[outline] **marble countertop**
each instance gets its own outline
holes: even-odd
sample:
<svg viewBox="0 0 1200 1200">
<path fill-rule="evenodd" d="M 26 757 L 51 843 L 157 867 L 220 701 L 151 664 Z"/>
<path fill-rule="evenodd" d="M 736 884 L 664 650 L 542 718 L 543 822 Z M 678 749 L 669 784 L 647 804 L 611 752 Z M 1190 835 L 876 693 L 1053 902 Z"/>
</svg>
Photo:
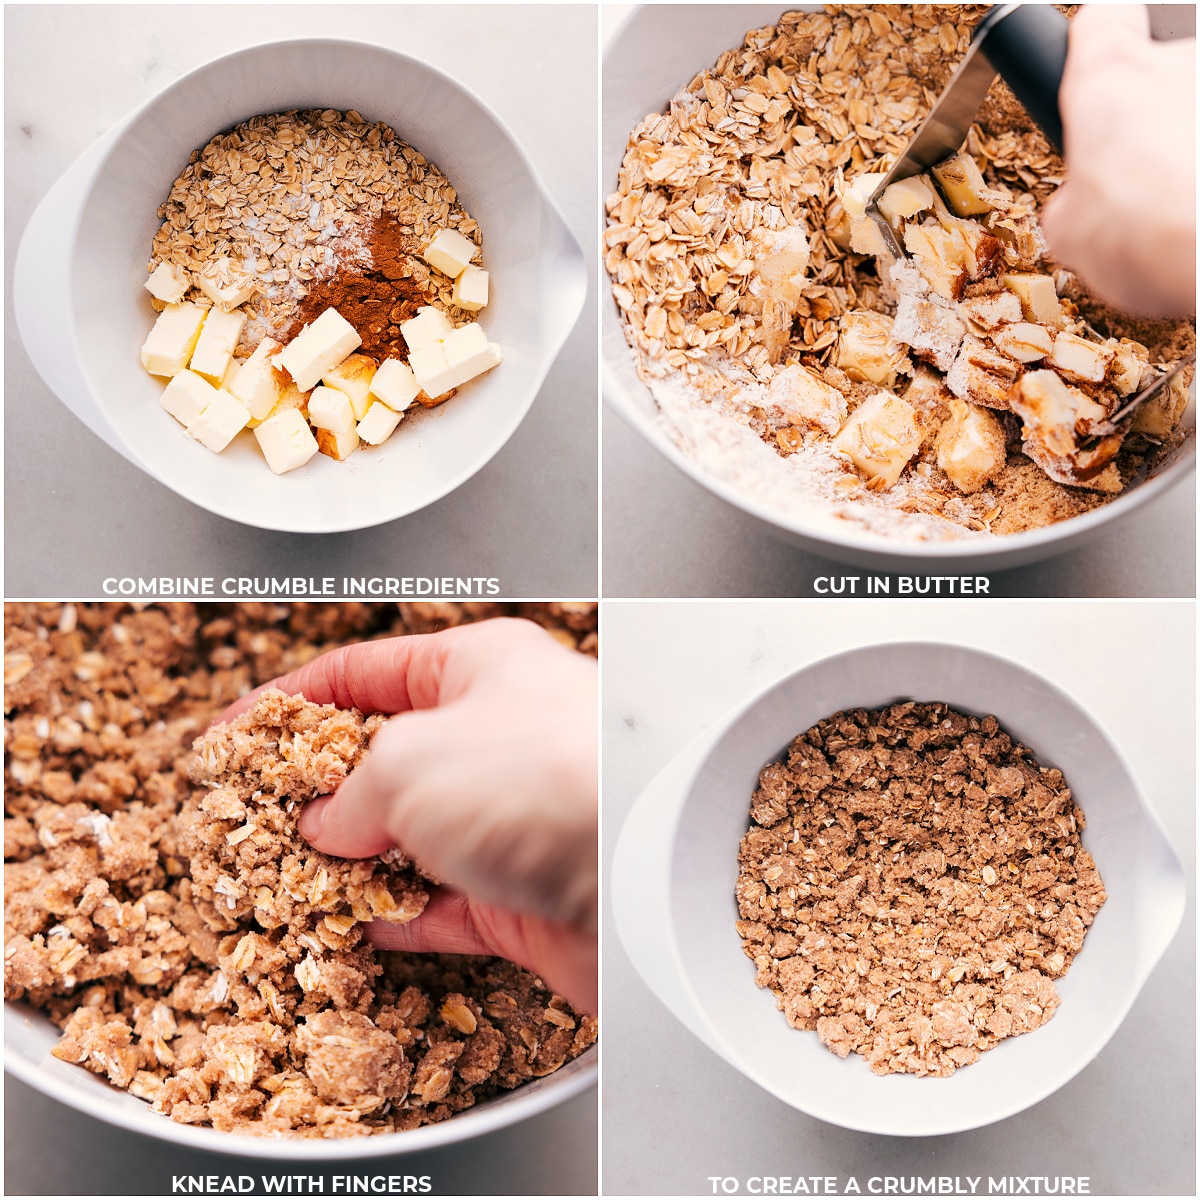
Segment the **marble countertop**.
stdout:
<svg viewBox="0 0 1200 1200">
<path fill-rule="evenodd" d="M 594 244 L 597 9 L 591 5 L 315 6 L 17 5 L 5 8 L 5 243 L 6 249 L 5 412 L 6 596 L 95 597 L 105 575 L 178 576 L 408 575 L 497 577 L 506 597 L 596 595 L 597 468 L 595 255 L 586 252 L 591 286 L 583 312 L 529 414 L 501 452 L 464 486 L 425 510 L 381 527 L 339 535 L 277 534 L 236 524 L 195 507 L 140 472 L 90 433 L 56 400 L 29 363 L 11 318 L 11 271 L 21 232 L 40 198 L 82 151 L 128 112 L 182 74 L 233 49 L 277 38 L 323 35 L 358 37 L 411 52 L 467 83 L 508 125 L 531 158 L 582 246 Z"/>
<path fill-rule="evenodd" d="M 1077 1077 L 1038 1105 L 992 1126 L 935 1138 L 882 1137 L 845 1130 L 798 1112 L 760 1089 L 693 1037 L 654 996 L 627 958 L 607 913 L 604 945 L 603 1177 L 606 1194 L 714 1194 L 710 1176 L 738 1179 L 745 1195 L 749 1176 L 856 1176 L 865 1194 L 870 1176 L 1088 1176 L 1093 1195 L 1195 1194 L 1195 921 L 1190 901 L 1182 925 L 1113 1039 Z M 1043 674 L 1083 703 L 1115 740 L 1179 855 L 1192 892 L 1195 861 L 1195 614 L 1193 603 L 994 603 L 983 622 L 970 607 L 954 602 L 921 602 L 899 609 L 885 601 L 835 606 L 814 602 L 629 602 L 606 604 L 603 649 L 603 839 L 606 882 L 622 821 L 637 796 L 690 739 L 795 668 L 845 649 L 891 638 L 964 643 L 1007 656 Z M 1102 645 L 1122 647 L 1119 656 L 1095 652 Z"/>
</svg>

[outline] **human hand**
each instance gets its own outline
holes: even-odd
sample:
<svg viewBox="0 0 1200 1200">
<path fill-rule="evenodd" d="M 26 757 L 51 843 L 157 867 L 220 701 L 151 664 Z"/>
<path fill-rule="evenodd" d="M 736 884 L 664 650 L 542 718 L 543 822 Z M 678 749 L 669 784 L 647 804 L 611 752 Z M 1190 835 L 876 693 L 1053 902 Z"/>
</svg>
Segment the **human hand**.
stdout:
<svg viewBox="0 0 1200 1200">
<path fill-rule="evenodd" d="M 1152 317 L 1182 317 L 1196 312 L 1196 188 L 1195 39 L 1151 42 L 1145 5 L 1088 4 L 1071 22 L 1066 64 L 1059 97 L 1069 178 L 1044 208 L 1042 223 L 1052 257 L 1077 273 L 1097 297 L 1133 314 Z"/>
<path fill-rule="evenodd" d="M 317 702 L 394 715 L 376 735 L 368 754 L 335 794 L 313 801 L 300 816 L 299 829 L 317 850 L 342 857 L 368 857 L 396 844 L 442 882 L 421 917 L 404 926 L 371 922 L 369 940 L 386 949 L 498 955 L 526 966 L 581 1008 L 595 1012 L 597 995 L 597 691 L 595 662 L 564 648 L 530 622 L 503 619 L 465 625 L 438 633 L 366 642 L 333 651 L 268 684 Z M 220 719 L 230 720 L 250 706 L 257 691 L 225 711 Z"/>
</svg>

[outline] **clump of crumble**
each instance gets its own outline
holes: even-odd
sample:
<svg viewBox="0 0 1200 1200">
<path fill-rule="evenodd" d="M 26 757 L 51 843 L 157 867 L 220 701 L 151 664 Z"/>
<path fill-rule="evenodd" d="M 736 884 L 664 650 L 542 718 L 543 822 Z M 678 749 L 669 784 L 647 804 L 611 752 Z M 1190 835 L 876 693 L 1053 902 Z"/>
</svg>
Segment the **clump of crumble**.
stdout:
<svg viewBox="0 0 1200 1200">
<path fill-rule="evenodd" d="M 839 1057 L 858 1052 L 876 1074 L 950 1075 L 1008 1037 L 1032 1031 L 1050 1019 L 1061 1002 L 1054 981 L 1066 973 L 1105 897 L 1102 881 L 1079 835 L 1086 822 L 1059 770 L 1040 766 L 1030 749 L 1010 739 L 993 716 L 965 716 L 940 703 L 905 702 L 883 710 L 837 712 L 793 740 L 784 760 L 764 767 L 751 803 L 752 825 L 740 843 L 737 926 L 745 952 L 756 964 L 758 986 L 772 989 L 789 1024 L 816 1034 Z"/>
</svg>

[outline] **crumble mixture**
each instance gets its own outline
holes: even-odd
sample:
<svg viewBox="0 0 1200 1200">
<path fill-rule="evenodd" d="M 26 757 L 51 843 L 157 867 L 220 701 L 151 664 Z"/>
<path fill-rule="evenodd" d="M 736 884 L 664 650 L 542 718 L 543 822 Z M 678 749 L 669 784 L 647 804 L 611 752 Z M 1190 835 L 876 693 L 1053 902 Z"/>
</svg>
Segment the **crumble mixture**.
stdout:
<svg viewBox="0 0 1200 1200">
<path fill-rule="evenodd" d="M 253 281 L 253 292 L 242 306 L 248 319 L 235 353 L 238 358 L 248 357 L 265 334 L 286 340 L 326 307 L 341 303 L 344 290 L 332 292 L 332 281 L 390 284 L 397 313 L 380 296 L 363 296 L 378 306 L 375 330 L 362 321 L 365 349 L 378 363 L 391 354 L 408 359 L 397 325 L 415 314 L 420 305 L 438 305 L 460 321 L 471 316 L 453 305 L 452 281 L 431 268 L 419 255 L 438 229 L 452 229 L 480 245 L 480 228 L 461 205 L 456 190 L 438 169 L 383 122 L 369 122 L 354 110 L 297 110 L 257 116 L 217 135 L 192 155 L 157 212 L 162 221 L 152 243 L 148 274 L 164 263 L 179 268 L 193 281 L 182 300 L 208 308 L 212 300 L 193 282 L 202 272 L 223 283 Z M 379 245 L 386 244 L 386 261 L 375 262 Z M 358 313 L 343 313 L 358 327 Z M 318 303 L 304 305 L 311 292 Z"/>
<path fill-rule="evenodd" d="M 750 809 L 752 823 L 739 848 L 738 930 L 760 986 L 771 989 L 790 1026 L 813 1031 L 839 1057 L 860 1053 L 875 1074 L 950 1075 L 1008 1037 L 1032 1031 L 1050 1019 L 1061 1002 L 1054 980 L 1065 975 L 1106 895 L 1093 860 L 1080 841 L 1085 819 L 1060 771 L 1040 766 L 1030 749 L 1010 739 L 993 716 L 964 716 L 944 704 L 907 702 L 882 710 L 837 712 L 794 739 L 783 760 L 763 767 Z"/>
<path fill-rule="evenodd" d="M 833 441 L 841 424 L 879 391 L 878 382 L 861 378 L 843 352 L 853 314 L 879 315 L 890 329 L 898 290 L 869 254 L 853 252 L 845 193 L 858 176 L 883 172 L 901 154 L 969 46 L 970 30 L 988 5 L 827 5 L 823 13 L 790 12 L 725 53 L 633 131 L 608 208 L 604 261 L 638 374 L 652 392 L 668 435 L 708 473 L 769 510 L 819 526 L 914 541 L 980 538 L 1037 528 L 1092 510 L 1150 472 L 1191 434 L 1178 428 L 1187 387 L 1176 389 L 1164 418 L 1126 436 L 1102 491 L 1058 482 L 1022 451 L 1021 422 L 1012 412 L 986 413 L 988 428 L 980 438 L 956 424 L 955 396 L 915 350 L 893 385 L 915 411 L 903 432 L 919 445 L 898 481 L 883 487 Z M 963 149 L 982 169 L 987 188 L 1031 218 L 1062 181 L 1063 164 L 1001 80 L 992 89 Z M 1077 332 L 1141 342 L 1153 364 L 1194 354 L 1195 330 L 1190 322 L 1138 322 L 1092 301 L 1066 271 L 1054 269 L 1054 283 Z M 948 438 L 1002 445 L 990 477 L 963 492 L 944 467 L 937 447 L 944 427 Z M 794 391 L 798 374 L 837 400 L 821 412 Z M 878 440 L 890 442 L 898 422 L 881 421 Z"/>
<path fill-rule="evenodd" d="M 567 646 L 594 653 L 596 617 L 592 604 L 177 604 L 6 604 L 5 996 L 43 1009 L 65 1033 L 54 1054 L 103 1075 L 176 1120 L 249 1134 L 336 1137 L 406 1130 L 451 1116 L 499 1090 L 551 1073 L 595 1041 L 596 1024 L 520 967 L 491 957 L 381 953 L 362 941 L 361 919 L 410 920 L 425 907 L 425 880 L 397 851 L 379 860 L 336 860 L 312 850 L 294 831 L 301 803 L 336 786 L 362 755 L 381 720 L 268 692 L 238 721 L 204 730 L 214 715 L 257 683 L 293 669 L 336 645 L 503 615 L 532 616 Z"/>
</svg>

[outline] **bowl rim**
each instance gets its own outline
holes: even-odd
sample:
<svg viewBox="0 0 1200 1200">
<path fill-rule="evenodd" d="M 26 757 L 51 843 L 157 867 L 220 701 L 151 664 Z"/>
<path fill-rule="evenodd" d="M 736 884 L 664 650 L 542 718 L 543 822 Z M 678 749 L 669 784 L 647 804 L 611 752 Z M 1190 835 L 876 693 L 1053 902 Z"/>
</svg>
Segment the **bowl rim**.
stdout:
<svg viewBox="0 0 1200 1200">
<path fill-rule="evenodd" d="M 602 337 L 602 391 L 606 406 L 618 413 L 658 452 L 693 481 L 734 508 L 780 532 L 816 545 L 866 557 L 874 556 L 914 562 L 951 563 L 966 558 L 994 559 L 996 570 L 1009 565 L 1003 560 L 1041 561 L 1067 549 L 1056 544 L 1090 536 L 1112 521 L 1118 521 L 1188 478 L 1196 470 L 1197 432 L 1195 425 L 1196 384 L 1194 380 L 1184 419 L 1192 418 L 1184 442 L 1148 473 L 1147 477 L 1105 503 L 1082 514 L 1035 529 L 1010 534 L 925 543 L 908 542 L 865 531 L 808 526 L 799 518 L 768 508 L 713 475 L 687 456 L 672 439 L 661 411 L 649 388 L 642 384 L 653 413 L 636 398 L 613 366 L 613 355 L 621 351 L 631 363 L 636 361 L 608 286 L 609 301 L 602 304 L 601 329 L 611 331 L 621 339 Z M 620 45 L 636 24 L 663 6 L 640 4 L 631 6 L 603 41 L 602 75 L 618 62 Z M 611 189 L 610 165 L 602 160 L 600 166 L 601 207 L 600 212 L 601 237 L 606 226 L 604 200 Z M 716 6 L 732 10 L 741 7 L 727 2 Z M 612 284 L 605 269 L 601 279 Z M 788 10 L 780 5 L 780 16 Z"/>
<path fill-rule="evenodd" d="M 950 1135 L 990 1125 L 1029 1109 L 1070 1082 L 1103 1051 L 1126 1018 L 1178 931 L 1187 895 L 1179 854 L 1116 740 L 1083 702 L 1038 669 L 1000 654 L 955 640 L 938 641 L 895 638 L 847 648 L 808 662 L 767 683 L 716 725 L 690 770 L 672 827 L 667 859 L 669 910 L 665 917 L 673 956 L 679 967 L 678 984 L 708 1035 L 704 1042 L 742 1075 L 784 1104 L 819 1120 L 844 1128 L 879 1136 L 922 1137 Z M 1059 1070 L 1050 1081 L 1013 1097 L 990 1114 L 918 1128 L 886 1128 L 839 1113 L 831 1115 L 821 1104 L 800 1106 L 793 1097 L 784 1094 L 735 1048 L 712 1019 L 687 963 L 679 933 L 680 901 L 674 880 L 680 856 L 680 838 L 692 799 L 719 750 L 738 726 L 775 693 L 795 685 L 797 680 L 838 661 L 896 649 L 924 654 L 966 654 L 1037 683 L 1048 692 L 1053 703 L 1067 705 L 1079 715 L 1101 739 L 1128 781 L 1133 807 L 1141 821 L 1149 825 L 1168 852 L 1181 881 L 1175 915 L 1157 953 L 1142 968 L 1124 999 L 1090 1040 L 1088 1052 L 1070 1065 Z M 864 705 L 840 704 L 835 712 Z M 943 701 L 962 711 L 965 707 L 954 701 Z M 878 1076 L 863 1076 L 868 1085 Z M 864 691 L 872 686 L 868 679 L 862 686 Z M 1005 718 L 997 716 L 1008 733 Z"/>
<path fill-rule="evenodd" d="M 331 47 L 389 57 L 428 74 L 459 93 L 493 125 L 528 176 L 533 198 L 567 235 L 567 260 L 577 257 L 583 265 L 582 248 L 524 146 L 506 122 L 473 88 L 441 68 L 407 51 L 354 38 L 323 36 L 262 40 L 213 56 L 161 87 L 101 136 L 108 141 L 83 184 L 67 239 L 70 348 L 90 394 L 87 403 L 100 415 L 125 453 L 154 481 L 208 512 L 241 525 L 283 533 L 297 533 L 317 536 L 369 529 L 408 517 L 447 497 L 488 465 L 512 438 L 536 401 L 548 374 L 578 320 L 584 301 L 582 295 L 571 323 L 563 323 L 541 348 L 536 370 L 527 378 L 518 404 L 489 446 L 434 488 L 426 497 L 391 508 L 372 503 L 359 506 L 359 515 L 301 525 L 289 517 L 289 505 L 267 506 L 248 514 L 235 504 L 236 493 L 216 491 L 201 496 L 195 485 L 170 478 L 133 448 L 112 419 L 80 349 L 74 281 L 80 242 L 93 195 L 132 126 L 144 118 L 169 95 L 194 85 L 204 74 L 241 58 L 306 49 Z"/>
<path fill-rule="evenodd" d="M 436 1149 L 490 1134 L 545 1112 L 580 1095 L 598 1080 L 599 1044 L 595 1043 L 556 1071 L 512 1089 L 501 1091 L 446 1120 L 408 1131 L 324 1139 L 281 1136 L 257 1136 L 223 1132 L 208 1126 L 185 1125 L 151 1112 L 147 1103 L 143 1111 L 111 1103 L 47 1072 L 18 1053 L 5 1049 L 4 1069 L 30 1088 L 94 1119 L 153 1140 L 208 1152 L 265 1160 L 344 1161 L 403 1155 Z M 45 1016 L 22 1001 L 5 1001 L 5 1019 L 28 1020 L 30 1015 Z M 130 1096 L 109 1085 L 114 1099 Z"/>
</svg>

